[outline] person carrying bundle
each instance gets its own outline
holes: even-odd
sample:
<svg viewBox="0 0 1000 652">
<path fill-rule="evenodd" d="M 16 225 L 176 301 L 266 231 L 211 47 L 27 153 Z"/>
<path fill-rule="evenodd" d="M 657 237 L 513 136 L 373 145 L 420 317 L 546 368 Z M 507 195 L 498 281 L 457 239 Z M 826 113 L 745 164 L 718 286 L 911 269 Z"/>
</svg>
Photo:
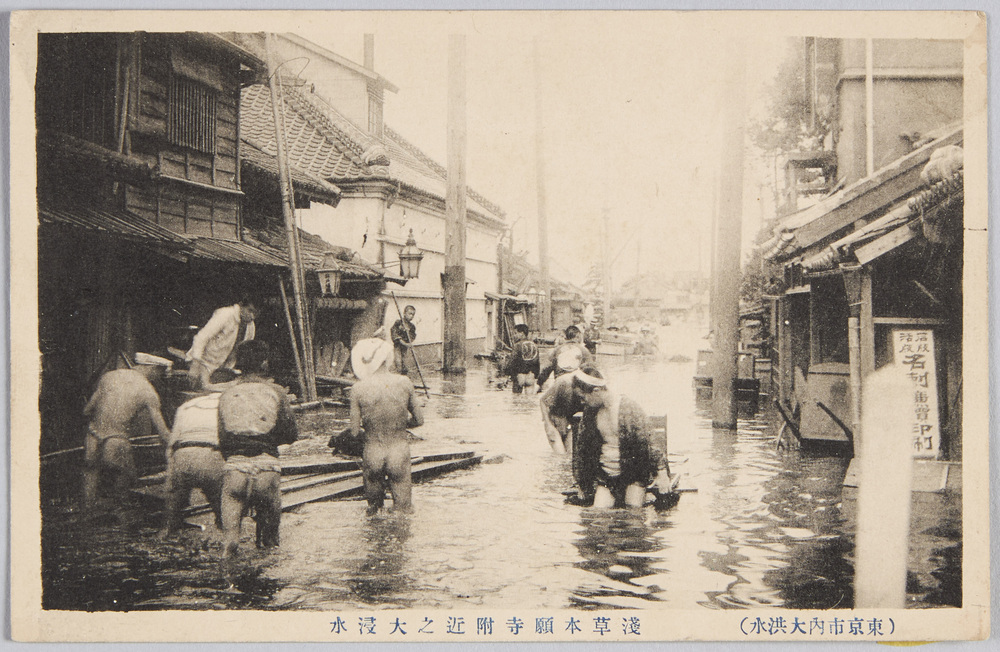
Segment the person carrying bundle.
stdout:
<svg viewBox="0 0 1000 652">
<path fill-rule="evenodd" d="M 287 391 L 268 378 L 269 347 L 265 342 L 250 340 L 237 346 L 235 366 L 242 374 L 234 385 L 221 394 L 218 407 L 219 449 L 225 461 L 221 500 L 221 510 L 225 558 L 238 550 L 242 519 L 251 507 L 255 510 L 257 547 L 278 546 L 281 508 L 279 451 L 277 446 L 296 442 L 298 434 Z"/>
<path fill-rule="evenodd" d="M 167 445 L 166 512 L 165 524 L 160 536 L 167 537 L 176 534 L 183 522 L 182 510 L 187 506 L 192 489 L 201 489 L 214 513 L 217 527 L 222 530 L 221 509 L 221 499 L 225 462 L 219 450 L 218 413 L 219 400 L 223 391 L 235 384 L 236 373 L 232 370 L 221 368 L 212 373 L 211 384 L 205 386 L 206 393 L 190 399 L 177 408 L 171 435 Z"/>
<path fill-rule="evenodd" d="M 510 376 L 512 383 L 512 392 L 519 395 L 526 387 L 534 391 L 537 386 L 537 381 L 540 371 L 540 362 L 537 344 L 528 338 L 530 328 L 525 324 L 517 324 L 514 329 L 513 351 L 505 372 Z"/>
</svg>

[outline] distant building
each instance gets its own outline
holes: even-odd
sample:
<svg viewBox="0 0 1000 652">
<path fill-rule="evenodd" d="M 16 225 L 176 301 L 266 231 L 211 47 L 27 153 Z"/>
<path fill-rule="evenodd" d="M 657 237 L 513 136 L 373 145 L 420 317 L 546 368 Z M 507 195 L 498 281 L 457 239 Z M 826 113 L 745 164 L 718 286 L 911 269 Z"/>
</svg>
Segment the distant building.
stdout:
<svg viewBox="0 0 1000 652">
<path fill-rule="evenodd" d="M 540 310 L 543 304 L 543 294 L 540 271 L 523 256 L 513 253 L 505 247 L 501 248 L 502 293 L 511 296 L 519 296 L 530 302 L 529 325 L 532 331 L 540 332 L 542 322 Z M 550 277 L 551 305 L 551 325 L 553 329 L 562 330 L 569 326 L 583 322 L 586 306 L 594 303 L 585 290 L 567 282 Z"/>
</svg>

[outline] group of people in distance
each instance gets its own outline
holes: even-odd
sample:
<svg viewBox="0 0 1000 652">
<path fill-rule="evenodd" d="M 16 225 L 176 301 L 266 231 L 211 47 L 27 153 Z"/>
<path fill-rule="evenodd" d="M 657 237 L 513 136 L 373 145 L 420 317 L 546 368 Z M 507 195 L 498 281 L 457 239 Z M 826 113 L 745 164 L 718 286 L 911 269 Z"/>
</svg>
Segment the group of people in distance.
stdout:
<svg viewBox="0 0 1000 652">
<path fill-rule="evenodd" d="M 279 446 L 295 442 L 299 435 L 288 392 L 269 378 L 270 350 L 267 343 L 254 339 L 255 308 L 247 301 L 219 308 L 195 336 L 187 357 L 191 388 L 199 393 L 179 406 L 170 429 L 163 418 L 160 398 L 153 384 L 159 367 L 144 365 L 104 373 L 83 412 L 90 422 L 84 446 L 83 503 L 88 512 L 96 505 L 101 477 L 113 482 L 115 505 L 123 521 L 131 521 L 127 498 L 138 477 L 132 439 L 155 432 L 166 445 L 167 469 L 165 484 L 166 516 L 162 536 L 174 536 L 183 525 L 183 512 L 195 487 L 204 493 L 221 532 L 224 558 L 238 551 L 242 520 L 252 509 L 258 547 L 278 546 L 281 508 Z M 365 494 L 370 514 L 382 507 L 387 487 L 392 492 L 394 509 L 412 510 L 409 442 L 407 428 L 422 425 L 423 415 L 412 384 L 406 376 L 389 372 L 394 346 L 381 338 L 362 339 L 352 350 L 352 364 L 359 379 L 352 389 L 350 401 L 351 433 L 363 440 L 362 463 Z M 416 334 L 411 322 L 415 310 L 408 306 L 401 330 L 409 349 Z"/>
</svg>

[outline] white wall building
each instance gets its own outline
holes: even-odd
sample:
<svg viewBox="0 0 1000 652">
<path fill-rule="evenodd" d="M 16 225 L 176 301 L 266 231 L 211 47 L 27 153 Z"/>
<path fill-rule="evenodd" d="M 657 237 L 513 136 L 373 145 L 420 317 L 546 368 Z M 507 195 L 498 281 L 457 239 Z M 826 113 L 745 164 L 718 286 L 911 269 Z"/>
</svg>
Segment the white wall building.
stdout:
<svg viewBox="0 0 1000 652">
<path fill-rule="evenodd" d="M 403 287 L 385 291 L 394 293 L 401 307 L 411 303 L 416 309 L 417 344 L 421 359 L 440 363 L 443 338 L 443 300 L 441 275 L 444 270 L 446 170 L 382 122 L 382 96 L 397 89 L 374 71 L 294 35 L 281 35 L 273 40 L 278 62 L 308 57 L 308 79 L 289 77 L 290 65 L 282 68 L 283 115 L 290 163 L 337 185 L 342 195 L 337 207 L 300 201 L 299 226 L 329 242 L 356 250 L 364 259 L 377 263 L 393 263 L 411 231 L 424 255 L 419 278 L 411 280 Z M 505 215 L 502 209 L 469 188 L 467 202 L 466 267 L 467 285 L 467 352 L 471 354 L 492 349 L 487 340 L 489 315 L 485 292 L 498 293 L 498 246 L 505 227 Z M 276 155 L 271 98 L 267 85 L 259 84 L 244 88 L 241 106 L 242 144 L 271 156 Z M 229 37 L 264 58 L 266 54 L 262 36 L 240 34 Z M 383 321 L 387 329 L 399 317 L 389 296 Z"/>
</svg>

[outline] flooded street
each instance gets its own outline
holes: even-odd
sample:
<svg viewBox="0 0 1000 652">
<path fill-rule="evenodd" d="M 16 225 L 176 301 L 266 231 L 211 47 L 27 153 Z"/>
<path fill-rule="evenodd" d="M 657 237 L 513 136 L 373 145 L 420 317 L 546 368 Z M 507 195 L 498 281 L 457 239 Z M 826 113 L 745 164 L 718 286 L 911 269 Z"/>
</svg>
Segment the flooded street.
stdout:
<svg viewBox="0 0 1000 652">
<path fill-rule="evenodd" d="M 469 369 L 463 395 L 431 397 L 414 455 L 440 450 L 473 450 L 483 453 L 485 463 L 415 485 L 413 517 L 387 514 L 368 519 L 363 501 L 351 500 L 309 504 L 283 516 L 280 549 L 269 554 L 248 550 L 231 588 L 216 568 L 217 549 L 204 550 L 196 534 L 166 545 L 153 539 L 155 522 L 133 539 L 109 528 L 73 535 L 53 524 L 62 518 L 48 517 L 45 540 L 46 600 L 49 606 L 81 609 L 240 608 L 340 610 L 372 607 L 428 608 L 456 606 L 539 609 L 694 608 L 718 609 L 775 606 L 791 608 L 852 607 L 853 541 L 840 488 L 849 460 L 777 449 L 774 428 L 763 415 L 741 419 L 738 432 L 713 431 L 708 416 L 697 408 L 691 383 L 695 362 L 598 357 L 612 386 L 637 400 L 650 415 L 667 414 L 671 470 L 684 473 L 680 503 L 667 511 L 592 510 L 564 504 L 562 492 L 572 485 L 569 461 L 551 453 L 540 422 L 537 395 L 515 395 L 489 386 L 484 367 Z M 950 518 L 914 533 L 922 559 L 912 559 L 908 589 L 911 605 L 959 605 L 961 547 L 958 499 L 940 498 Z M 427 378 L 434 391 L 457 391 L 439 377 Z M 327 411 L 339 421 L 347 411 Z"/>
</svg>

